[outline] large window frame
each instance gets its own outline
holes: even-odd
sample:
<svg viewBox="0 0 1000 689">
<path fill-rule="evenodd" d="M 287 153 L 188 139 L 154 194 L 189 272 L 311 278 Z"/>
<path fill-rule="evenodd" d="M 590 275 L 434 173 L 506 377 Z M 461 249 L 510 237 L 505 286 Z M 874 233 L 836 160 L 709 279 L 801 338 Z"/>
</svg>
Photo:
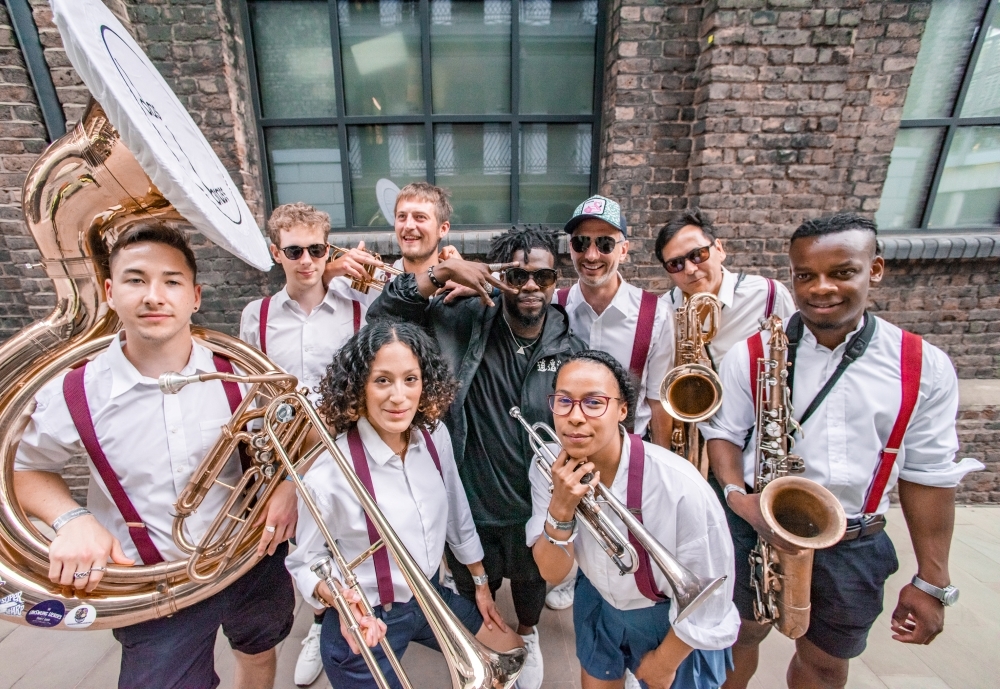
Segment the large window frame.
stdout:
<svg viewBox="0 0 1000 689">
<path fill-rule="evenodd" d="M 434 114 L 431 75 L 431 0 L 419 0 L 421 39 L 421 62 L 423 113 L 418 115 L 378 116 L 347 116 L 337 0 L 327 0 L 330 26 L 336 101 L 336 115 L 331 117 L 265 118 L 263 114 L 248 0 L 238 0 L 249 73 L 249 78 L 256 132 L 261 159 L 260 168 L 267 216 L 273 209 L 272 188 L 266 144 L 266 129 L 282 127 L 336 127 L 341 154 L 340 160 L 345 208 L 345 226 L 332 228 L 335 233 L 392 231 L 388 228 L 355 224 L 349 158 L 348 127 L 379 125 L 423 125 L 426 150 L 426 181 L 435 184 L 434 128 L 435 124 L 505 124 L 510 126 L 511 153 L 510 176 L 510 223 L 452 225 L 457 230 L 495 230 L 500 226 L 533 223 L 538 220 L 520 218 L 520 143 L 523 124 L 591 124 L 591 157 L 590 194 L 598 189 L 608 0 L 598 0 L 595 44 L 593 106 L 591 114 L 555 115 L 548 114 L 530 115 L 520 114 L 520 32 L 521 0 L 511 0 L 511 46 L 510 50 L 511 110 L 510 114 L 466 115 Z"/>
<path fill-rule="evenodd" d="M 900 120 L 899 129 L 922 128 L 935 128 L 944 130 L 944 135 L 938 153 L 937 162 L 928 187 L 919 225 L 915 227 L 885 230 L 885 234 L 966 233 L 977 228 L 968 227 L 954 228 L 931 228 L 929 225 L 937 198 L 939 186 L 945 170 L 946 163 L 955 135 L 959 128 L 975 126 L 1000 126 L 1000 116 L 982 117 L 959 117 L 962 110 L 987 33 L 986 28 L 990 26 L 1000 8 L 1000 1 L 990 0 L 986 6 L 975 34 L 974 45 L 964 66 L 963 77 L 952 110 L 952 115 L 948 117 L 911 119 Z M 997 230 L 996 226 L 983 226 L 983 229 Z"/>
</svg>

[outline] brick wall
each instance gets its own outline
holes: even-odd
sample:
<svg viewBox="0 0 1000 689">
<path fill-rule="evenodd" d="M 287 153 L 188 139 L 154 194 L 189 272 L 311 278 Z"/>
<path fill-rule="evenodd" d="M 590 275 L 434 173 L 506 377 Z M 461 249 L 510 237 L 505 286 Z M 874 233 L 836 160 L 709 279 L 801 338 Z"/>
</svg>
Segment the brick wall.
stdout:
<svg viewBox="0 0 1000 689">
<path fill-rule="evenodd" d="M 957 423 L 961 445 L 958 457 L 972 456 L 986 464 L 985 471 L 970 473 L 959 487 L 958 500 L 965 503 L 1000 503 L 1000 406 L 985 406 L 960 410 Z"/>
</svg>

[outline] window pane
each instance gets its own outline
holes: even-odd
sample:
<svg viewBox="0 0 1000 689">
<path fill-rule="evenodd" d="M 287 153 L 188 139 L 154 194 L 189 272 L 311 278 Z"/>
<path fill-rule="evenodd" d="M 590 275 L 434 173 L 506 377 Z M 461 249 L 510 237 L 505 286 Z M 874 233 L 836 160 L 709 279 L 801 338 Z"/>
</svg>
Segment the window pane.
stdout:
<svg viewBox="0 0 1000 689">
<path fill-rule="evenodd" d="M 981 18 L 985 0 L 934 0 L 921 42 L 917 62 L 911 78 L 903 112 L 903 119 L 946 117 L 951 116 L 955 98 L 963 77 L 976 28 Z"/>
<path fill-rule="evenodd" d="M 945 129 L 903 128 L 898 131 L 882 193 L 880 208 L 876 215 L 876 221 L 880 229 L 912 229 L 920 226 L 929 187 L 939 155 Z"/>
<path fill-rule="evenodd" d="M 443 124 L 434 126 L 434 144 L 436 183 L 450 189 L 453 208 L 452 225 L 510 222 L 511 141 L 509 124 Z"/>
<path fill-rule="evenodd" d="M 510 3 L 493 0 L 431 0 L 431 66 L 434 113 L 455 114 L 510 113 Z"/>
<path fill-rule="evenodd" d="M 520 223 L 548 223 L 560 225 L 569 220 L 575 207 L 589 195 L 592 152 L 592 129 L 590 124 L 524 124 L 520 140 L 520 187 L 519 191 Z"/>
<path fill-rule="evenodd" d="M 341 39 L 346 109 L 348 115 L 400 115 L 421 113 L 423 108 L 420 42 L 419 4 L 414 0 L 355 0 L 350 2 L 339 0 L 338 7 Z"/>
<path fill-rule="evenodd" d="M 349 128 L 349 154 L 354 222 L 356 226 L 386 227 L 391 225 L 380 211 L 376 193 L 376 185 L 379 179 L 388 178 L 401 188 L 409 182 L 426 179 L 426 158 L 423 125 L 375 125 Z"/>
<path fill-rule="evenodd" d="M 267 154 L 272 190 L 272 200 L 275 205 L 301 201 L 328 213 L 333 227 L 342 227 L 346 226 L 341 160 L 336 127 L 299 127 L 295 128 L 270 128 L 265 131 Z"/>
<path fill-rule="evenodd" d="M 967 127 L 956 130 L 938 188 L 929 225 L 934 228 L 991 225 L 1000 224 L 1000 127 Z"/>
<path fill-rule="evenodd" d="M 263 116 L 271 118 L 286 117 L 334 116 L 336 105 L 330 27 L 329 5 L 325 2 L 253 2 L 249 7 L 253 31 L 253 39 Z"/>
<path fill-rule="evenodd" d="M 593 109 L 593 92 L 595 48 L 598 2 L 594 0 L 522 0 L 520 18 L 520 112 L 526 114 L 590 114 Z"/>
<path fill-rule="evenodd" d="M 986 32 L 983 45 L 977 61 L 961 113 L 961 117 L 983 117 L 1000 115 L 1000 12 L 995 12 L 991 25 L 982 29 Z"/>
</svg>

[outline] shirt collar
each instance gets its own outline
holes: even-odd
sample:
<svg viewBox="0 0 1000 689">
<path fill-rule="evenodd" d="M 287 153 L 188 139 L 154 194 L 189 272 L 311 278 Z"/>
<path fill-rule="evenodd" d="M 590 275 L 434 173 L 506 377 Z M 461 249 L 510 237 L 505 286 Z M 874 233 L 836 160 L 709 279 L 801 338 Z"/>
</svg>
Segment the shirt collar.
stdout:
<svg viewBox="0 0 1000 689">
<path fill-rule="evenodd" d="M 629 284 L 619 272 L 619 286 L 608 308 L 613 308 L 622 314 L 627 316 L 630 312 L 638 310 L 641 299 L 641 290 Z M 573 311 L 585 304 L 593 310 L 583 297 L 579 279 L 571 289 L 567 298 L 566 311 Z"/>
<path fill-rule="evenodd" d="M 357 426 L 362 442 L 368 455 L 379 466 L 385 466 L 389 461 L 399 456 L 387 446 L 367 418 L 361 417 L 358 421 Z M 412 448 L 421 438 L 422 434 L 411 430 L 410 442 L 407 448 Z"/>
<path fill-rule="evenodd" d="M 127 358 L 124 354 L 122 344 L 125 335 L 122 331 L 111 343 L 105 353 L 106 359 L 112 379 L 110 395 L 112 399 L 140 385 L 147 386 L 158 386 L 158 381 L 153 378 L 143 376 Z M 211 372 L 216 370 L 211 352 L 192 339 L 192 353 L 186 365 L 179 373 L 183 375 L 193 375 L 197 373 Z"/>
<path fill-rule="evenodd" d="M 734 299 L 738 276 L 724 267 L 722 267 L 722 280 L 718 295 L 717 295 L 722 304 L 725 306 L 731 307 Z"/>
<path fill-rule="evenodd" d="M 326 308 L 332 311 L 336 309 L 338 297 L 353 300 L 352 290 L 348 278 L 338 277 L 331 280 L 325 293 L 324 298 L 319 304 L 319 308 Z M 298 313 L 308 317 L 297 303 L 291 299 L 287 291 L 287 287 L 285 287 L 271 297 L 271 306 L 277 308 L 287 307 L 293 309 Z"/>
<path fill-rule="evenodd" d="M 812 332 L 809 327 L 804 325 L 802 338 L 801 342 L 805 343 L 815 350 L 820 350 L 831 351 L 819 343 Z M 863 316 L 855 328 L 846 335 L 842 342 L 837 345 L 831 352 L 836 353 L 843 351 L 846 347 L 847 343 L 863 328 L 865 320 Z M 874 318 L 870 313 L 867 317 Z"/>
</svg>

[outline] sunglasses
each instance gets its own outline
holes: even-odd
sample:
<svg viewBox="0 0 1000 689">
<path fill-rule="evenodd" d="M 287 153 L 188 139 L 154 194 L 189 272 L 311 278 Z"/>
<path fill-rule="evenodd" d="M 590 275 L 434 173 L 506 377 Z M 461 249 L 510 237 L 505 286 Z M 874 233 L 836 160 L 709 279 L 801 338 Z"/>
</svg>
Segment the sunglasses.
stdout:
<svg viewBox="0 0 1000 689">
<path fill-rule="evenodd" d="M 589 418 L 599 418 L 606 413 L 611 399 L 620 400 L 620 398 L 606 396 L 592 395 L 579 399 L 574 399 L 565 395 L 555 394 L 549 394 L 548 399 L 550 408 L 556 416 L 567 416 L 571 414 L 574 407 L 578 405 L 585 416 Z"/>
<path fill-rule="evenodd" d="M 667 272 L 673 274 L 678 273 L 684 270 L 686 262 L 690 262 L 695 265 L 699 265 L 709 259 L 712 244 L 706 246 L 693 249 L 685 255 L 672 258 L 663 261 L 663 265 Z"/>
<path fill-rule="evenodd" d="M 303 247 L 294 245 L 278 249 L 290 260 L 295 261 L 300 259 L 306 250 L 312 258 L 323 258 L 327 253 L 329 245 L 324 243 L 318 243 Z"/>
<path fill-rule="evenodd" d="M 533 280 L 540 289 L 545 289 L 555 284 L 558 275 L 556 270 L 549 268 L 545 268 L 534 271 L 528 271 L 522 268 L 512 268 L 506 270 L 504 274 L 505 281 L 511 286 L 519 288 L 527 284 L 529 280 Z"/>
<path fill-rule="evenodd" d="M 600 236 L 592 239 L 594 243 L 601 254 L 608 254 L 612 253 L 617 245 L 624 241 L 611 236 Z M 574 252 L 579 253 L 585 253 L 591 244 L 592 237 L 584 235 L 578 235 L 570 238 L 570 244 Z"/>
</svg>

